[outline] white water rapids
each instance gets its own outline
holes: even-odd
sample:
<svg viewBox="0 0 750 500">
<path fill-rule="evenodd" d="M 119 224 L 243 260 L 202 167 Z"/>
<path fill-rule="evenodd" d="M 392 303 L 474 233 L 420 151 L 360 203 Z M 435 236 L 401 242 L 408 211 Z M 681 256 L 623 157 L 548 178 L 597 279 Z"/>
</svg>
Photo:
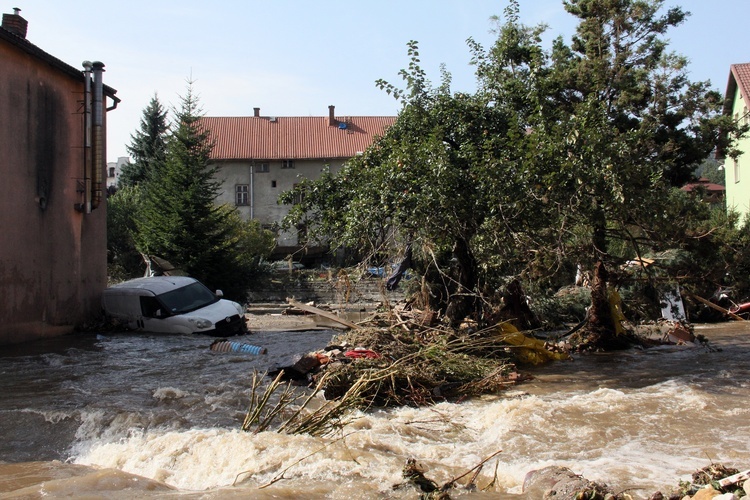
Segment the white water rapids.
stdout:
<svg viewBox="0 0 750 500">
<path fill-rule="evenodd" d="M 415 488 L 393 488 L 404 481 L 400 474 L 409 457 L 424 465 L 426 476 L 440 484 L 466 473 L 492 454 L 501 453 L 485 463 L 476 481 L 479 491 L 452 490 L 451 497 L 480 498 L 520 498 L 525 473 L 550 465 L 566 466 L 577 473 L 643 498 L 658 490 L 668 493 L 697 469 L 716 462 L 743 469 L 750 468 L 750 364 L 750 325 L 736 322 L 696 327 L 717 351 L 698 346 L 670 346 L 610 354 L 590 355 L 532 370 L 534 379 L 502 394 L 461 403 L 444 403 L 428 408 L 407 408 L 358 414 L 339 434 L 323 438 L 272 433 L 248 434 L 239 430 L 248 399 L 249 375 L 255 367 L 262 370 L 283 358 L 280 351 L 310 350 L 326 344 L 331 333 L 267 333 L 246 340 L 269 348 L 269 357 L 208 352 L 206 338 L 117 335 L 98 338 L 72 346 L 57 346 L 52 353 L 16 352 L 0 357 L 3 390 L 0 427 L 6 439 L 0 450 L 0 495 L 24 497 L 103 494 L 111 498 L 331 498 L 335 499 L 416 498 Z"/>
</svg>

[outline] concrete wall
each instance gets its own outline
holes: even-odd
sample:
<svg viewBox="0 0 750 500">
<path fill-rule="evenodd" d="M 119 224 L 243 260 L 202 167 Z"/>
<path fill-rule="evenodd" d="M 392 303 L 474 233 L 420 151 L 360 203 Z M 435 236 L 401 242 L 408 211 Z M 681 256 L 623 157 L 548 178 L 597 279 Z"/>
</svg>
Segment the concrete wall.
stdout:
<svg viewBox="0 0 750 500">
<path fill-rule="evenodd" d="M 259 161 L 255 163 L 249 161 L 217 162 L 218 170 L 217 176 L 224 189 L 216 202 L 235 205 L 235 188 L 238 184 L 251 186 L 248 205 L 236 207 L 247 221 L 252 217 L 267 225 L 281 222 L 291 207 L 277 204 L 278 197 L 285 191 L 292 189 L 302 178 L 313 179 L 319 178 L 324 169 L 328 167 L 333 172 L 339 171 L 345 160 L 332 160 L 312 159 L 310 160 L 294 160 L 294 168 L 282 168 L 282 161 Z M 283 246 L 291 246 L 299 244 L 296 231 L 279 234 L 278 245 Z M 267 163 L 268 171 L 264 172 L 256 166 L 261 163 Z"/>
<path fill-rule="evenodd" d="M 89 215 L 76 210 L 75 204 L 82 202 L 77 180 L 83 177 L 83 119 L 80 103 L 83 97 L 83 77 L 78 78 L 0 39 L 0 178 L 0 320 L 0 345 L 67 333 L 99 315 L 101 291 L 106 287 L 106 200 Z"/>
</svg>

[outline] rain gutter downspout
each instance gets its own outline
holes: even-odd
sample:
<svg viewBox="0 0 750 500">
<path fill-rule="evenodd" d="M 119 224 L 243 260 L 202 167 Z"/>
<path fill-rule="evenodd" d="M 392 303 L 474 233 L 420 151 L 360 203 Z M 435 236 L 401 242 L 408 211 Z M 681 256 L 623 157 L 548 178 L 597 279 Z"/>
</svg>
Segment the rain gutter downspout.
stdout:
<svg viewBox="0 0 750 500">
<path fill-rule="evenodd" d="M 84 69 L 84 159 L 83 180 L 84 184 L 82 192 L 83 197 L 82 201 L 76 208 L 85 213 L 91 213 L 90 195 L 91 189 L 92 139 L 91 98 L 91 73 L 94 65 L 89 61 L 82 62 Z"/>
<path fill-rule="evenodd" d="M 253 162 L 250 169 L 250 220 L 254 219 L 254 177 L 255 163 Z"/>
<path fill-rule="evenodd" d="M 93 63 L 94 84 L 93 95 L 93 150 L 92 173 L 91 200 L 91 208 L 95 209 L 100 205 L 103 195 L 103 187 L 102 189 L 105 168 L 104 159 L 105 140 L 104 131 L 103 81 L 104 64 L 98 61 Z"/>
</svg>

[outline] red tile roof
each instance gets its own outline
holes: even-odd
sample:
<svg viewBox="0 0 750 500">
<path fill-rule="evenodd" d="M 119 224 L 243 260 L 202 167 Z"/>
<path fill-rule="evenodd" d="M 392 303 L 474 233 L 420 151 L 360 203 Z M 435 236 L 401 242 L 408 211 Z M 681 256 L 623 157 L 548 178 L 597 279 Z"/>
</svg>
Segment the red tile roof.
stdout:
<svg viewBox="0 0 750 500">
<path fill-rule="evenodd" d="M 731 114 L 735 95 L 738 89 L 746 102 L 750 97 L 750 63 L 742 63 L 730 65 L 730 71 L 725 100 L 724 113 Z"/>
<path fill-rule="evenodd" d="M 249 117 L 202 117 L 201 122 L 209 131 L 216 144 L 210 157 L 215 160 L 242 160 L 319 159 L 350 158 L 363 151 L 373 142 L 376 136 L 381 136 L 396 120 L 395 116 L 385 117 L 357 116 L 335 119 L 332 126 L 330 117 L 282 117 L 253 116 Z"/>
<path fill-rule="evenodd" d="M 708 192 L 722 193 L 726 190 L 725 186 L 710 182 L 707 178 L 701 178 L 696 182 L 688 183 L 680 189 L 686 192 L 691 192 L 695 190 L 700 187 L 704 188 Z"/>
</svg>

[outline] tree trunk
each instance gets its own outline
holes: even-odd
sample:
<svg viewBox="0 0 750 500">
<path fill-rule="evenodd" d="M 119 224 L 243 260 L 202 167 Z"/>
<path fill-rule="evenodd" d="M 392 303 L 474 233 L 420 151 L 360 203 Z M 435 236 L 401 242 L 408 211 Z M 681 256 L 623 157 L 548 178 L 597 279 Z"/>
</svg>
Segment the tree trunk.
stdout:
<svg viewBox="0 0 750 500">
<path fill-rule="evenodd" d="M 593 333 L 598 333 L 603 340 L 609 336 L 614 336 L 615 330 L 609 303 L 607 283 L 608 274 L 604 263 L 600 260 L 595 264 L 593 281 L 591 291 L 591 296 L 592 304 L 589 312 L 588 329 Z"/>
<path fill-rule="evenodd" d="M 581 332 L 579 339 L 580 344 L 591 348 L 607 350 L 623 349 L 629 346 L 628 338 L 623 334 L 618 337 L 609 300 L 607 281 L 608 273 L 603 262 L 599 260 L 595 265 L 593 281 L 591 290 L 592 302 L 588 317 L 587 325 Z"/>
<path fill-rule="evenodd" d="M 607 248 L 606 219 L 603 213 L 599 211 L 594 228 L 593 239 L 596 264 L 594 266 L 594 277 L 591 286 L 591 305 L 588 316 L 588 322 L 581 335 L 582 343 L 596 348 L 607 349 L 620 349 L 627 346 L 627 340 L 618 338 L 611 307 L 609 301 L 609 291 L 607 284 L 609 274 L 601 256 L 605 254 Z"/>
<path fill-rule="evenodd" d="M 461 238 L 456 241 L 453 251 L 456 261 L 456 265 L 452 273 L 453 282 L 450 288 L 450 293 L 446 310 L 446 315 L 449 320 L 452 327 L 457 328 L 466 316 L 475 311 L 476 298 L 473 294 L 476 281 L 476 263 L 474 258 L 465 239 Z"/>
<path fill-rule="evenodd" d="M 506 292 L 503 296 L 505 304 L 506 314 L 510 314 L 510 318 L 520 330 L 530 330 L 540 326 L 539 322 L 529 307 L 524 291 L 519 280 L 514 279 L 507 285 Z"/>
</svg>

